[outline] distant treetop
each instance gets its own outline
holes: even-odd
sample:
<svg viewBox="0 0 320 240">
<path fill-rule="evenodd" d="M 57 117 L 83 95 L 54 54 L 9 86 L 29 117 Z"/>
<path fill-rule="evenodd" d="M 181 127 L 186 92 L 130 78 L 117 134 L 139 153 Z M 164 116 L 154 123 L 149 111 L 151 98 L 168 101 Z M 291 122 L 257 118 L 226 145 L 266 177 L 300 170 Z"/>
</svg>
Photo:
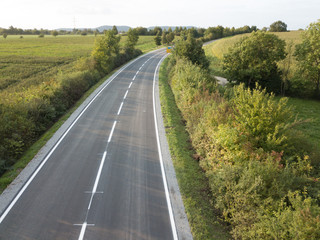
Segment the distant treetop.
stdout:
<svg viewBox="0 0 320 240">
<path fill-rule="evenodd" d="M 286 32 L 287 30 L 287 24 L 279 20 L 280 21 L 277 21 L 273 23 L 270 26 L 270 30 L 268 31 L 273 32 Z"/>
</svg>

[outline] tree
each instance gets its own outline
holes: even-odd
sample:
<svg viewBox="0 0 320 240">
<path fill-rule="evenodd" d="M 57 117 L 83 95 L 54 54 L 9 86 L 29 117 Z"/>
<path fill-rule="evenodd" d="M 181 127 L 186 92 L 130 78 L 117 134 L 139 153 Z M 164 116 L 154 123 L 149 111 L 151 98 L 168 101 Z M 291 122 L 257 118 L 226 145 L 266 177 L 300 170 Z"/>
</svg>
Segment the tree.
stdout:
<svg viewBox="0 0 320 240">
<path fill-rule="evenodd" d="M 299 68 L 306 80 L 314 84 L 315 92 L 315 97 L 320 98 L 320 40 L 320 19 L 318 22 L 310 24 L 305 32 L 302 33 L 302 43 L 297 45 L 296 48 L 295 55 L 298 61 Z"/>
<path fill-rule="evenodd" d="M 167 36 L 166 38 L 167 35 L 165 31 L 163 31 L 162 36 L 162 44 L 164 45 L 168 43 L 167 40 Z"/>
<path fill-rule="evenodd" d="M 3 36 L 4 39 L 8 38 L 7 37 L 7 33 L 4 33 Z"/>
<path fill-rule="evenodd" d="M 128 30 L 127 37 L 126 47 L 130 49 L 134 49 L 134 48 L 137 43 L 139 39 L 139 37 L 138 32 L 134 29 L 129 28 L 131 29 Z"/>
<path fill-rule="evenodd" d="M 154 35 L 155 35 L 159 32 L 161 36 L 162 32 L 162 28 L 160 27 L 155 27 L 153 30 Z"/>
<path fill-rule="evenodd" d="M 51 31 L 53 32 L 51 34 L 55 37 L 59 35 L 57 34 L 59 34 L 57 30 L 53 30 L 55 31 Z"/>
<path fill-rule="evenodd" d="M 258 31 L 259 32 L 254 32 L 248 37 L 243 38 L 230 49 L 229 53 L 224 56 L 223 63 L 223 68 L 227 75 L 230 82 L 234 81 L 237 83 L 245 83 L 247 87 L 254 88 L 257 83 L 264 88 L 267 88 L 268 91 L 279 92 L 281 84 L 281 73 L 277 66 L 277 62 L 285 58 L 285 41 L 278 38 L 276 35 Z"/>
<path fill-rule="evenodd" d="M 174 33 L 172 32 L 171 32 L 166 35 L 167 43 L 170 44 L 172 43 L 175 37 Z"/>
<path fill-rule="evenodd" d="M 118 30 L 116 26 L 114 25 L 112 28 L 112 30 L 116 36 L 118 34 Z"/>
<path fill-rule="evenodd" d="M 174 56 L 181 58 L 185 58 L 189 60 L 194 64 L 196 64 L 205 69 L 208 69 L 209 65 L 209 61 L 207 59 L 204 51 L 202 47 L 202 42 L 195 39 L 192 35 L 192 33 L 189 33 L 187 39 L 178 41 L 175 46 L 174 53 L 173 51 Z"/>
<path fill-rule="evenodd" d="M 155 44 L 158 46 L 162 45 L 161 44 L 161 35 L 159 31 L 154 38 Z"/>
<path fill-rule="evenodd" d="M 283 23 L 285 22 L 279 21 L 277 21 L 273 23 L 270 26 L 270 27 L 269 31 L 272 32 L 286 32 L 287 30 L 287 24 Z"/>
<path fill-rule="evenodd" d="M 115 31 L 110 30 L 106 31 L 104 36 L 98 37 L 96 38 L 94 48 L 92 52 L 92 55 L 95 61 L 96 67 L 97 70 L 105 74 L 110 73 L 114 66 L 114 61 L 117 56 L 118 56 L 120 49 L 119 44 L 120 40 L 120 36 L 116 36 L 114 32 Z"/>
</svg>

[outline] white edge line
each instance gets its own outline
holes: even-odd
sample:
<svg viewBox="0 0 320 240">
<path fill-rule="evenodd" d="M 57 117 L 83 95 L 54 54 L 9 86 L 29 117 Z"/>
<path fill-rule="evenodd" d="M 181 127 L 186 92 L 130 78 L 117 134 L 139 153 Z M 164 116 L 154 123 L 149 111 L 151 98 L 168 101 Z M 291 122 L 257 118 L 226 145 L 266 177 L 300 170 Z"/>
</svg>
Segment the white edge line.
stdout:
<svg viewBox="0 0 320 240">
<path fill-rule="evenodd" d="M 174 218 L 173 213 L 173 211 L 169 194 L 165 171 L 164 170 L 164 166 L 162 156 L 160 143 L 159 136 L 157 118 L 155 108 L 155 84 L 157 72 L 161 63 L 167 56 L 167 54 L 162 57 L 157 66 L 155 70 L 153 82 L 153 107 L 154 117 L 156 136 L 157 140 L 158 150 L 159 157 L 163 181 L 165 192 L 168 208 L 170 221 L 174 240 L 178 240 L 177 232 Z"/>
<path fill-rule="evenodd" d="M 105 85 L 92 99 L 68 128 L 58 141 L 50 151 L 45 158 L 33 173 L 14 198 L 3 213 L 0 218 L 0 225 L 10 211 L 26 189 L 30 184 L 38 173 L 42 168 L 53 153 L 68 133 L 83 114 L 89 107 L 93 102 L 110 83 L 126 68 L 141 58 L 160 50 L 157 50 L 150 52 L 139 57 L 133 60 L 125 65 L 116 72 L 114 76 L 111 76 L 109 82 L 108 79 L 105 81 L 108 81 Z"/>
</svg>

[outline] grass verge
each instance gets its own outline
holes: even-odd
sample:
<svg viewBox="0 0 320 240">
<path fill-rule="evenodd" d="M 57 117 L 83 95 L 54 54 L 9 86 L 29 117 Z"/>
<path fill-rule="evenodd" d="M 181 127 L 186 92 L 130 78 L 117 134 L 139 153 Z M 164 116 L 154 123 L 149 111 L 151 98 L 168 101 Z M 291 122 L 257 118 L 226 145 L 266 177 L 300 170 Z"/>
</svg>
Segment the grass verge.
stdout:
<svg viewBox="0 0 320 240">
<path fill-rule="evenodd" d="M 164 120 L 164 124 L 166 129 L 166 134 L 174 167 L 188 218 L 192 233 L 194 239 L 214 239 L 219 240 L 231 238 L 225 225 L 219 220 L 218 213 L 215 212 L 209 187 L 208 181 L 198 162 L 194 160 L 193 155 L 195 152 L 192 147 L 189 136 L 185 128 L 184 121 L 178 108 L 176 105 L 174 96 L 168 83 L 168 75 L 166 71 L 168 62 L 168 58 L 161 64 L 159 79 L 159 84 L 161 107 Z"/>
</svg>

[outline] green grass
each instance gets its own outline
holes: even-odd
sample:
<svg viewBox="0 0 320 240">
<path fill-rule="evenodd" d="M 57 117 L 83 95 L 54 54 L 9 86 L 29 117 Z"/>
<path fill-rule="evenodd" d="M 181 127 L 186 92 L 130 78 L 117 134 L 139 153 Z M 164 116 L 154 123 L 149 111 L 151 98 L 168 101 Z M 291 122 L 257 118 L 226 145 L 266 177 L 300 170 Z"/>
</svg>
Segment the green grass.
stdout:
<svg viewBox="0 0 320 240">
<path fill-rule="evenodd" d="M 81 57 L 85 57 L 90 55 L 94 45 L 95 35 L 81 36 L 67 36 L 56 36 L 58 37 L 47 36 L 40 38 L 36 36 L 25 36 L 22 40 L 16 36 L 10 36 L 6 39 L 0 38 L 0 98 L 4 98 L 1 94 L 4 90 L 7 92 L 12 92 L 23 91 L 27 88 L 36 86 L 53 78 L 60 72 L 69 72 L 76 61 Z M 155 49 L 156 47 L 152 36 L 140 36 L 136 48 L 140 49 L 145 52 Z M 127 38 L 126 36 L 122 36 L 120 44 L 123 46 Z"/>
<path fill-rule="evenodd" d="M 303 132 L 317 149 L 320 149 L 320 102 L 315 100 L 302 99 L 296 98 L 289 98 L 288 103 L 288 105 L 293 107 L 293 110 L 295 114 L 297 114 L 299 119 L 305 120 L 309 119 L 312 121 L 301 125 L 298 125 L 297 128 Z"/>
<path fill-rule="evenodd" d="M 198 162 L 192 157 L 195 152 L 192 148 L 189 136 L 186 130 L 182 116 L 175 102 L 174 96 L 169 85 L 166 70 L 168 59 L 165 59 L 160 69 L 159 81 L 161 106 L 166 131 L 167 138 L 179 186 L 194 239 L 230 239 L 227 229 L 219 220 L 218 214 L 215 212 L 211 198 L 208 181 Z"/>
</svg>

